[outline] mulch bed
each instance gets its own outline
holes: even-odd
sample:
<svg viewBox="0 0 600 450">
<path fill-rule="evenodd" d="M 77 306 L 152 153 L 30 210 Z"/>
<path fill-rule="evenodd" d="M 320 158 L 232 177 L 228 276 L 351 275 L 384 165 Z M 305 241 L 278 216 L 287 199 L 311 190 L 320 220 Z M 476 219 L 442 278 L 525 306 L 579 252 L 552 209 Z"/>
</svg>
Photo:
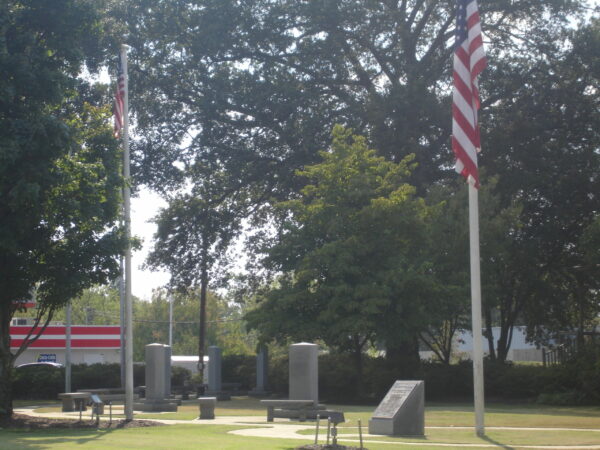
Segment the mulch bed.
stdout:
<svg viewBox="0 0 600 450">
<path fill-rule="evenodd" d="M 37 417 L 33 417 L 22 414 L 13 414 L 12 419 L 0 422 L 0 429 L 14 429 L 29 430 L 52 429 L 108 429 L 135 428 L 142 427 L 163 426 L 163 423 L 147 420 L 135 420 L 130 421 L 122 420 L 113 420 L 112 423 L 103 420 L 97 425 L 95 419 L 84 418 L 81 422 L 77 420 L 67 419 L 57 419 Z"/>
</svg>

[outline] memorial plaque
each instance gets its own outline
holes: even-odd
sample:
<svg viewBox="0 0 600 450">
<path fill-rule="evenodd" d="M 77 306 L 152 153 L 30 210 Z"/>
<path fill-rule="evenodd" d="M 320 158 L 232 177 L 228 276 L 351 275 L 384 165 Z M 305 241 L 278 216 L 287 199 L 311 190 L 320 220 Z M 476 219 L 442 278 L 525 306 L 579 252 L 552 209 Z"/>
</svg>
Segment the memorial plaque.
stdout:
<svg viewBox="0 0 600 450">
<path fill-rule="evenodd" d="M 377 408 L 369 422 L 369 434 L 397 435 L 424 435 L 424 381 L 418 380 L 412 380 L 408 381 L 396 381 Z"/>
</svg>

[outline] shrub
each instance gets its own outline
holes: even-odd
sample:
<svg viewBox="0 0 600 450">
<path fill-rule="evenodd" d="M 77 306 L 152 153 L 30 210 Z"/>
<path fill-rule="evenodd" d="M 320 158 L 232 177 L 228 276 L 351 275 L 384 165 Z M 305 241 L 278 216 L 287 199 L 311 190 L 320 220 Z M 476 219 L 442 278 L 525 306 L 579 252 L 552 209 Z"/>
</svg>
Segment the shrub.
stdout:
<svg viewBox="0 0 600 450">
<path fill-rule="evenodd" d="M 59 393 L 65 392 L 65 369 L 48 366 L 31 366 L 14 370 L 13 389 L 13 399 L 57 399 Z M 106 388 L 119 388 L 121 384 L 120 364 L 116 363 L 106 364 L 97 363 L 92 365 L 80 364 L 75 364 L 71 366 L 72 376 L 72 390 Z M 186 380 L 191 379 L 191 372 L 185 368 L 172 367 L 171 380 L 172 386 L 180 386 Z M 145 385 L 145 364 L 134 364 L 134 386 Z"/>
<path fill-rule="evenodd" d="M 446 365 L 434 362 L 422 362 L 416 378 L 425 380 L 425 393 L 426 399 L 430 401 L 471 399 L 473 395 L 472 383 L 473 375 L 472 366 L 470 362 L 463 362 L 453 365 Z"/>
<path fill-rule="evenodd" d="M 274 395 L 284 397 L 288 396 L 289 370 L 289 363 L 288 354 L 283 355 L 269 357 L 268 383 L 267 387 Z"/>
<path fill-rule="evenodd" d="M 101 363 L 91 364 L 92 365 L 80 364 L 72 365 L 72 389 L 75 391 L 83 389 L 113 388 L 117 388 L 121 386 L 120 364 L 116 363 L 104 364 Z"/>
<path fill-rule="evenodd" d="M 12 389 L 13 398 L 18 399 L 57 399 L 58 393 L 64 392 L 65 380 L 65 373 L 64 368 L 60 368 L 49 366 L 31 366 L 14 369 L 14 373 Z"/>
<path fill-rule="evenodd" d="M 600 404 L 600 356 L 594 348 L 565 364 L 549 367 L 504 363 L 484 362 L 486 398 L 504 400 L 536 400 L 540 403 L 563 405 Z M 358 380 L 354 363 L 348 354 L 325 354 L 319 356 L 319 395 L 324 401 L 345 403 L 380 402 L 395 381 L 401 377 L 397 370 L 383 358 L 363 356 L 363 381 Z M 427 401 L 472 400 L 472 365 L 469 360 L 453 365 L 445 365 L 434 362 L 422 362 L 412 379 L 423 379 L 425 383 L 425 393 Z M 14 370 L 13 398 L 30 399 L 56 399 L 58 394 L 64 391 L 64 369 L 49 367 L 31 367 Z M 72 366 L 72 386 L 74 390 L 120 386 L 120 364 L 96 364 L 88 366 L 80 364 Z M 229 355 L 224 357 L 222 371 L 223 381 L 241 383 L 243 391 L 254 387 L 256 372 L 256 357 L 245 355 Z M 268 389 L 279 397 L 288 397 L 288 355 L 284 353 L 270 358 L 269 364 Z M 179 386 L 191 378 L 190 371 L 175 366 L 172 371 L 172 386 Z M 144 385 L 145 369 L 144 364 L 135 364 L 134 369 L 134 382 L 135 386 Z"/>
<path fill-rule="evenodd" d="M 241 390 L 248 390 L 254 387 L 256 380 L 255 369 L 256 371 L 256 358 L 251 355 L 228 355 L 223 357 L 222 362 L 222 381 L 232 383 L 241 383 Z"/>
<path fill-rule="evenodd" d="M 543 393 L 538 396 L 537 403 L 542 404 L 562 406 L 571 406 L 586 405 L 593 404 L 588 397 L 584 394 L 580 392 L 574 391 L 566 391 L 568 392 L 545 394 L 547 393 Z"/>
<path fill-rule="evenodd" d="M 182 387 L 186 385 L 191 381 L 192 375 L 191 371 L 183 367 L 176 366 L 172 366 L 171 371 L 171 387 Z"/>
</svg>

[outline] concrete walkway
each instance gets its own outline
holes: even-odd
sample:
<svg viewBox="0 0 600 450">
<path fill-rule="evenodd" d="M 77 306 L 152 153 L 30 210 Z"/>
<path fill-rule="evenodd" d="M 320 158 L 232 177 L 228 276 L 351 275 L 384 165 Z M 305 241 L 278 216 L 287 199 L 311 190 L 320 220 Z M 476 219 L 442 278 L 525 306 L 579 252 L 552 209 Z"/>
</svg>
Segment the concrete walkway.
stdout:
<svg viewBox="0 0 600 450">
<path fill-rule="evenodd" d="M 211 420 L 136 419 L 154 421 L 169 425 L 179 424 L 196 425 L 222 425 L 239 426 L 245 428 L 229 431 L 229 433 L 242 436 L 301 440 L 310 443 L 314 442 L 314 434 L 298 434 L 298 432 L 309 430 L 315 432 L 315 423 L 303 424 L 291 424 L 284 419 L 270 423 L 266 422 L 264 416 L 219 416 Z M 396 440 L 376 440 L 372 438 L 382 439 L 384 436 L 363 433 L 363 441 L 365 445 L 372 444 L 386 444 L 398 446 L 415 448 L 424 447 L 471 448 L 512 448 L 558 450 L 600 450 L 600 429 L 545 428 L 505 427 L 492 427 L 488 426 L 485 430 L 540 431 L 581 431 L 598 433 L 598 444 L 565 446 L 548 445 L 532 446 L 528 445 L 516 446 L 509 446 L 492 442 L 475 444 L 462 443 L 458 444 L 428 442 L 404 442 Z M 25 408 L 16 408 L 13 412 L 34 417 L 79 419 L 79 412 L 68 412 L 40 413 L 35 410 L 43 406 L 33 406 Z M 357 433 L 338 435 L 338 442 L 355 445 L 359 443 L 358 427 L 343 427 L 344 431 L 355 428 Z M 425 427 L 431 429 L 474 430 L 474 427 L 456 427 Z M 324 444 L 326 429 L 322 423 L 319 442 Z M 123 407 L 118 405 L 113 408 L 113 414 L 123 414 Z M 82 418 L 86 420 L 90 419 L 91 414 L 89 410 L 82 413 Z M 108 408 L 105 406 L 105 414 L 100 419 L 108 422 Z M 115 421 L 123 419 L 119 416 Z M 365 432 L 368 427 L 364 426 Z"/>
</svg>

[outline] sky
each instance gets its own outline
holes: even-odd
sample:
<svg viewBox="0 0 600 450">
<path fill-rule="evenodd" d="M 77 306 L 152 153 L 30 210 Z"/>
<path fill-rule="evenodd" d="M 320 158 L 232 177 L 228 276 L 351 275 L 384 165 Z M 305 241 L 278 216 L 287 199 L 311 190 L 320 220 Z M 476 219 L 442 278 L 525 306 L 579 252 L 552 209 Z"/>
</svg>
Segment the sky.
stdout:
<svg viewBox="0 0 600 450">
<path fill-rule="evenodd" d="M 131 198 L 131 227 L 132 235 L 142 239 L 142 249 L 132 253 L 132 294 L 140 299 L 149 300 L 151 299 L 152 290 L 164 286 L 169 280 L 169 273 L 164 271 L 153 272 L 147 269 L 141 269 L 148 254 L 152 247 L 152 238 L 157 226 L 149 221 L 157 214 L 159 209 L 166 206 L 166 202 L 157 194 L 144 188 L 139 191 L 139 195 Z"/>
</svg>

